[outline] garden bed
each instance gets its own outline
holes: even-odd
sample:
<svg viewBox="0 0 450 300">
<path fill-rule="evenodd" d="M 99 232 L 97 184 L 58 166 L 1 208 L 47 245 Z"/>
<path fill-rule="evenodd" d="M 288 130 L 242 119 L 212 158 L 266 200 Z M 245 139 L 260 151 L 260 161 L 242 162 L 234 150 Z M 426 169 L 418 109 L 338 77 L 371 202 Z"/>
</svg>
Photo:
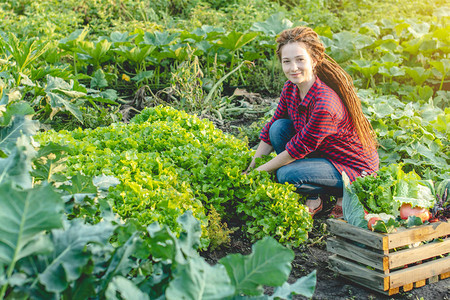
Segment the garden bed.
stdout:
<svg viewBox="0 0 450 300">
<path fill-rule="evenodd" d="M 397 232 L 388 234 L 382 234 L 355 227 L 341 220 L 329 219 L 328 223 L 330 227 L 330 232 L 337 236 L 327 239 L 327 250 L 334 254 L 329 259 L 332 266 L 340 275 L 347 278 L 356 283 L 385 294 L 390 295 L 396 294 L 401 291 L 405 292 L 450 277 L 450 258 L 449 254 L 450 242 L 448 236 L 450 232 L 450 222 L 440 222 L 409 228 L 399 228 Z"/>
</svg>

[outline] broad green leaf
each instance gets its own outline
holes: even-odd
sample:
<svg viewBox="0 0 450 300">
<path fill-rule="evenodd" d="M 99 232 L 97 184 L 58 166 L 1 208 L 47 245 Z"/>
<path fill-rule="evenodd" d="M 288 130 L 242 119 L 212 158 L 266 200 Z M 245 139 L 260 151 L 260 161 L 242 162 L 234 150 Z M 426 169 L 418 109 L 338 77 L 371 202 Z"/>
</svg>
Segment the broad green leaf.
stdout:
<svg viewBox="0 0 450 300">
<path fill-rule="evenodd" d="M 98 67 L 99 65 L 100 64 L 110 59 L 110 57 L 108 54 L 112 44 L 105 39 L 104 39 L 97 42 L 84 41 L 80 41 L 79 44 L 80 48 L 89 56 L 92 58 L 90 59 L 92 63 Z"/>
<path fill-rule="evenodd" d="M 294 257 L 293 251 L 282 246 L 271 237 L 267 237 L 255 243 L 252 247 L 252 254 L 245 256 L 238 254 L 232 254 L 227 256 L 219 261 L 227 270 L 233 285 L 236 287 L 236 295 L 243 293 L 247 295 L 261 295 L 263 292 L 263 285 L 272 286 L 281 286 L 288 278 L 291 268 L 291 263 Z"/>
<path fill-rule="evenodd" d="M 223 37 L 217 42 L 220 46 L 230 50 L 234 51 L 240 48 L 254 39 L 255 39 L 258 34 L 257 32 L 244 33 L 233 31 L 232 31 L 228 33 L 228 35 Z"/>
<path fill-rule="evenodd" d="M 7 127 L 0 127 L 0 150 L 8 154 L 12 149 L 16 147 L 16 142 L 19 137 L 23 135 L 28 136 L 34 135 L 39 128 L 38 121 L 28 119 L 22 116 L 17 116 L 13 118 L 13 119 L 11 124 Z"/>
<path fill-rule="evenodd" d="M 22 72 L 43 54 L 47 50 L 50 43 L 46 42 L 41 42 L 37 39 L 31 38 L 21 41 L 16 37 L 16 35 L 10 32 L 8 35 L 8 43 L 4 43 L 8 51 L 18 65 L 18 69 L 19 73 Z M 16 83 L 19 84 L 19 82 Z"/>
<path fill-rule="evenodd" d="M 355 45 L 353 41 L 355 36 L 352 32 L 343 31 L 333 35 L 332 43 L 330 47 L 331 51 L 330 56 L 338 62 L 338 63 L 346 61 L 352 57 L 355 51 Z"/>
<path fill-rule="evenodd" d="M 168 31 L 161 32 L 157 31 L 153 33 L 147 32 L 145 32 L 144 39 L 143 43 L 149 45 L 157 46 L 158 47 L 167 46 L 173 43 L 175 40 L 179 35 L 180 34 L 176 33 L 172 34 Z"/>
<path fill-rule="evenodd" d="M 430 29 L 430 24 L 426 23 L 420 23 L 409 22 L 411 23 L 409 27 L 407 28 L 410 33 L 415 37 L 413 38 L 419 38 L 428 33 Z"/>
<path fill-rule="evenodd" d="M 170 230 L 166 227 L 161 228 L 158 223 L 155 222 L 148 226 L 147 228 L 150 238 L 149 244 L 150 248 L 150 254 L 152 255 L 152 259 L 157 262 L 162 261 L 170 264 L 175 262 L 177 257 L 178 259 L 177 263 L 185 263 L 185 260 L 180 252 L 180 250 L 177 243 L 178 243 L 176 238 Z"/>
<path fill-rule="evenodd" d="M 439 61 L 430 61 L 429 63 L 437 70 L 438 70 L 441 75 L 441 76 L 445 77 L 450 70 L 450 59 L 443 59 Z"/>
<path fill-rule="evenodd" d="M 235 288 L 232 284 L 228 276 L 227 271 L 223 265 L 217 264 L 215 266 L 211 266 L 202 258 L 198 256 L 190 258 L 185 265 L 179 265 L 176 270 L 173 278 L 166 290 L 166 294 L 167 299 L 202 299 L 206 300 L 219 299 L 225 299 L 234 295 L 235 293 Z"/>
<path fill-rule="evenodd" d="M 64 38 L 59 41 L 59 47 L 67 51 L 74 51 L 77 47 L 77 43 L 80 41 L 84 40 L 89 31 L 87 27 L 86 26 L 83 30 L 79 29 L 78 29 L 73 32 L 68 36 Z"/>
<path fill-rule="evenodd" d="M 195 257 L 197 254 L 197 250 L 200 244 L 200 239 L 202 231 L 201 229 L 200 222 L 193 216 L 191 211 L 187 211 L 177 219 L 178 222 L 182 227 L 184 231 L 180 233 L 180 236 L 178 240 L 178 244 L 185 255 L 189 257 Z"/>
<path fill-rule="evenodd" d="M 142 244 L 142 240 L 139 238 L 137 233 L 134 233 L 128 240 L 125 244 L 118 248 L 116 248 L 105 273 L 102 279 L 101 285 L 103 291 L 109 283 L 110 285 L 110 281 L 114 282 L 114 278 L 118 275 L 126 276 L 133 268 L 135 265 L 135 261 L 129 258 L 136 253 L 138 249 Z"/>
<path fill-rule="evenodd" d="M 293 23 L 289 20 L 285 18 L 284 19 L 284 14 L 282 12 L 271 15 L 266 21 L 262 22 L 256 22 L 251 26 L 250 30 L 255 31 L 263 32 L 264 34 L 269 36 L 274 37 L 284 30 L 292 27 Z"/>
<path fill-rule="evenodd" d="M 32 170 L 31 160 L 35 157 L 36 152 L 30 143 L 29 139 L 24 136 L 21 137 L 16 140 L 16 147 L 10 152 L 8 157 L 4 158 L 0 158 L 0 183 L 10 180 L 19 186 L 25 189 L 32 187 L 32 179 L 30 173 Z"/>
<path fill-rule="evenodd" d="M 93 74 L 90 84 L 91 89 L 99 88 L 103 88 L 108 86 L 108 82 L 107 81 L 104 73 L 103 70 L 99 69 Z"/>
<path fill-rule="evenodd" d="M 378 232 L 387 233 L 391 233 L 396 231 L 396 227 L 397 229 L 400 225 L 399 222 L 396 221 L 392 218 L 391 218 L 386 222 L 383 220 L 378 220 L 372 227 L 374 231 Z"/>
<path fill-rule="evenodd" d="M 426 70 L 422 67 L 410 67 L 404 66 L 403 68 L 408 75 L 412 78 L 417 85 L 421 85 L 430 77 L 431 73 L 431 71 L 430 70 Z"/>
<path fill-rule="evenodd" d="M 380 34 L 381 33 L 380 28 L 375 22 L 371 22 L 369 23 L 365 23 L 361 24 L 359 31 L 360 33 L 364 34 L 368 32 L 371 32 L 374 36 L 378 37 Z"/>
<path fill-rule="evenodd" d="M 24 190 L 17 190 L 12 183 L 2 183 L 0 187 L 0 263 L 8 265 L 15 265 L 22 258 L 49 249 L 49 244 L 40 237 L 44 232 L 53 229 L 62 227 L 62 213 L 63 203 L 61 197 L 48 186 L 42 186 L 37 188 Z"/>
<path fill-rule="evenodd" d="M 150 71 L 146 71 L 140 72 L 135 76 L 131 78 L 132 80 L 137 82 L 138 83 L 146 79 L 150 79 L 154 77 L 154 71 L 152 70 Z"/>
<path fill-rule="evenodd" d="M 353 40 L 353 42 L 355 46 L 356 49 L 359 50 L 372 45 L 375 42 L 375 38 L 366 35 L 360 34 L 356 34 Z"/>
<path fill-rule="evenodd" d="M 123 33 L 116 31 L 115 31 L 110 34 L 110 41 L 114 44 L 124 43 L 129 41 L 135 36 L 133 35 L 129 36 L 129 32 L 123 32 Z"/>
<path fill-rule="evenodd" d="M 5 112 L 1 115 L 0 116 L 0 127 L 3 123 L 4 126 L 8 126 L 13 118 L 14 115 L 25 116 L 29 115 L 33 115 L 35 112 L 28 102 L 21 102 L 23 101 L 19 102 L 11 103 L 7 108 Z"/>
<path fill-rule="evenodd" d="M 133 299 L 146 300 L 150 299 L 148 295 L 143 292 L 131 281 L 121 276 L 116 276 L 108 286 L 106 291 L 105 296 L 107 300 L 112 300 Z M 118 294 L 122 297 L 117 297 Z"/>
<path fill-rule="evenodd" d="M 406 222 L 406 227 L 408 227 L 419 226 L 423 224 L 423 223 L 420 217 L 414 216 L 410 215 L 412 216 L 408 216 L 408 218 Z"/>
<path fill-rule="evenodd" d="M 76 203 L 80 203 L 87 197 L 94 198 L 97 193 L 97 188 L 93 185 L 91 176 L 85 176 L 81 174 L 77 174 L 70 179 L 70 184 L 65 184 L 60 187 L 61 190 L 64 190 L 69 193 L 69 197 L 63 196 L 66 198 L 74 198 Z"/>
<path fill-rule="evenodd" d="M 121 45 L 118 50 L 114 50 L 126 59 L 138 65 L 142 64 L 145 60 L 156 48 L 155 46 L 147 45 L 146 45 L 142 47 L 133 47 L 133 48 Z"/>
<path fill-rule="evenodd" d="M 74 116 L 82 123 L 83 123 L 83 119 L 82 114 L 78 107 L 70 102 L 69 100 L 64 99 L 61 95 L 51 92 L 47 92 L 47 96 L 49 99 L 49 103 L 52 109 L 52 114 L 51 112 L 50 118 L 52 118 L 57 112 L 62 111 L 68 111 Z"/>
<path fill-rule="evenodd" d="M 104 101 L 104 102 L 109 104 L 113 104 L 117 105 L 118 104 L 114 101 L 118 99 L 118 95 L 116 90 L 112 89 L 107 89 L 105 90 L 100 92 L 99 95 L 104 99 L 110 101 Z M 96 99 L 94 100 L 102 102 L 102 100 Z"/>
<path fill-rule="evenodd" d="M 91 258 L 91 253 L 85 249 L 90 242 L 101 245 L 107 245 L 115 227 L 109 222 L 100 222 L 95 225 L 83 224 L 81 220 L 74 219 L 70 223 L 65 225 L 65 229 L 56 229 L 52 231 L 51 235 L 55 248 L 54 252 L 47 258 L 48 264 L 43 272 L 39 276 L 40 283 L 44 285 L 49 292 L 60 293 L 64 291 L 70 283 L 78 279 L 82 274 L 84 268 Z"/>
<path fill-rule="evenodd" d="M 294 283 L 290 284 L 286 282 L 280 287 L 276 288 L 273 294 L 270 298 L 273 299 L 281 298 L 282 299 L 292 299 L 292 295 L 301 295 L 310 299 L 313 295 L 316 287 L 317 276 L 316 278 L 316 270 L 307 275 L 298 279 Z"/>
<path fill-rule="evenodd" d="M 358 71 L 362 73 L 364 77 L 369 78 L 374 75 L 377 74 L 379 68 L 378 64 L 371 61 L 365 60 L 352 60 L 353 65 L 349 67 L 353 70 Z"/>
<path fill-rule="evenodd" d="M 73 85 L 68 83 L 63 79 L 58 77 L 54 77 L 50 75 L 47 75 L 46 78 L 47 84 L 45 88 L 45 91 L 48 92 L 55 90 L 55 89 L 60 90 L 71 90 L 73 89 Z"/>
<path fill-rule="evenodd" d="M 344 219 L 350 224 L 359 227 L 363 228 L 367 228 L 367 222 L 364 218 L 365 215 L 363 206 L 359 200 L 352 187 L 349 179 L 347 175 L 343 171 L 342 177 L 344 185 L 343 196 L 343 205 L 342 203 Z"/>
<path fill-rule="evenodd" d="M 95 176 L 93 179 L 93 183 L 98 189 L 103 190 L 108 190 L 110 186 L 111 187 L 117 186 L 120 182 L 117 178 L 113 176 L 102 175 L 100 176 Z"/>
</svg>

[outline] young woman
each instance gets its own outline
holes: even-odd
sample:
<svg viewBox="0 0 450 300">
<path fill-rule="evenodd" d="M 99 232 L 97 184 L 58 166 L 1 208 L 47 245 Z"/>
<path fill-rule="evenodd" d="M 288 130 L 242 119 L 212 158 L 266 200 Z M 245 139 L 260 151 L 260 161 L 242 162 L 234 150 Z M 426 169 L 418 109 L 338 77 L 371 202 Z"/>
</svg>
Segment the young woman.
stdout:
<svg viewBox="0 0 450 300">
<path fill-rule="evenodd" d="M 351 77 L 333 60 L 324 53 L 325 49 L 316 32 L 307 27 L 297 27 L 282 32 L 277 40 L 278 45 L 277 54 L 281 62 L 284 73 L 288 79 L 283 88 L 278 106 L 274 115 L 261 131 L 260 137 L 261 141 L 247 170 L 255 168 L 255 159 L 276 150 L 277 156 L 268 162 L 255 169 L 259 171 L 276 172 L 278 182 L 295 184 L 297 191 L 308 195 L 306 203 L 312 215 L 322 210 L 325 195 L 332 195 L 338 198 L 337 202 L 331 213 L 335 217 L 342 217 L 342 195 L 343 191 L 342 172 L 346 173 L 352 182 L 356 177 L 372 173 L 378 170 L 379 162 L 373 130 L 370 124 L 363 114 L 360 101 L 356 94 Z"/>
</svg>

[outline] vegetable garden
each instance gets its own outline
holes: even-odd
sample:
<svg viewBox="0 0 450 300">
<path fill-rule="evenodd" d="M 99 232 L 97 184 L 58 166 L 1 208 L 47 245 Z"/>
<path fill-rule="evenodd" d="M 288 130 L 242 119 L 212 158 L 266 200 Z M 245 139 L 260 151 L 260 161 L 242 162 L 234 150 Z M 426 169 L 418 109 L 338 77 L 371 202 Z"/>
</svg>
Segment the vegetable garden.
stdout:
<svg viewBox="0 0 450 300">
<path fill-rule="evenodd" d="M 35 1 L 21 0 L 0 2 L 0 250 L 0 299 L 30 298 L 173 299 L 209 299 L 241 297 L 291 298 L 295 293 L 311 298 L 316 288 L 316 272 L 298 272 L 294 267 L 304 249 L 323 249 L 328 232 L 322 216 L 314 223 L 294 186 L 276 183 L 272 174 L 254 171 L 242 174 L 251 159 L 262 126 L 270 119 L 285 79 L 275 55 L 275 38 L 283 29 L 305 24 L 318 32 L 330 55 L 352 75 L 365 113 L 377 134 L 380 169 L 377 175 L 360 178 L 345 188 L 344 217 L 350 224 L 388 234 L 406 227 L 420 227 L 432 222 L 447 222 L 450 217 L 450 107 L 450 57 L 450 7 L 446 1 L 377 1 L 223 1 L 201 0 L 151 1 L 111 0 L 83 1 Z M 240 254 L 231 254 L 238 237 L 253 247 Z M 429 298 L 441 297 L 448 291 L 444 285 Z M 212 266 L 204 261 L 224 251 Z M 415 207 L 423 208 L 422 215 L 408 211 Z M 320 288 L 321 270 L 317 270 L 317 292 Z"/>
</svg>

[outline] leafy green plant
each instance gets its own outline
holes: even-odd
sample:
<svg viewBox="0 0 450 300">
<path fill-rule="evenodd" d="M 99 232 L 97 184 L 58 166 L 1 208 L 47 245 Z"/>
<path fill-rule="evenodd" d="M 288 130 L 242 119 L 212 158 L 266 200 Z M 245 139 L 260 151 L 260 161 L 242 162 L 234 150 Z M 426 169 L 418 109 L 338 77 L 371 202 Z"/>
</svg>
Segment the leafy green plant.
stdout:
<svg viewBox="0 0 450 300">
<path fill-rule="evenodd" d="M 238 209 L 241 220 L 246 223 L 247 230 L 253 238 L 261 238 L 266 235 L 276 236 L 283 242 L 297 245 L 306 239 L 312 221 L 304 206 L 298 202 L 299 196 L 291 186 L 283 185 L 274 182 L 267 173 L 242 174 L 252 155 L 244 142 L 228 136 L 213 127 L 212 123 L 173 109 L 168 107 L 158 107 L 144 110 L 142 114 L 135 117 L 129 125 L 117 124 L 92 130 L 84 130 L 50 132 L 40 135 L 36 138 L 44 145 L 51 142 L 63 144 L 70 148 L 65 175 L 70 176 L 79 172 L 92 176 L 112 175 L 120 179 L 120 184 L 110 190 L 110 197 L 113 201 L 114 210 L 125 219 L 135 218 L 144 226 L 156 221 L 167 225 L 176 232 L 179 230 L 175 219 L 188 209 L 206 226 L 207 222 L 204 206 L 212 204 L 226 222 L 235 217 Z M 207 243 L 207 235 L 202 243 Z"/>
<path fill-rule="evenodd" d="M 34 62 L 43 54 L 48 50 L 49 43 L 42 43 L 35 39 L 30 38 L 24 41 L 20 41 L 13 33 L 9 33 L 6 39 L 0 35 L 0 53 L 2 53 L 4 57 L 8 58 L 11 57 L 15 63 L 14 71 L 15 75 L 15 82 L 16 86 L 20 85 L 23 74 L 29 75 L 32 64 Z"/>
<path fill-rule="evenodd" d="M 7 173 L 0 180 L 0 203 L 3 208 L 0 213 L 0 299 L 13 298 L 59 299 L 96 297 L 106 299 L 139 295 L 143 299 L 165 297 L 170 300 L 187 297 L 207 299 L 228 298 L 245 294 L 258 296 L 263 294 L 262 285 L 276 286 L 274 295 L 268 298 L 282 297 L 290 298 L 294 293 L 310 297 L 314 294 L 316 276 L 314 272 L 292 284 L 286 284 L 294 254 L 292 250 L 283 247 L 273 239 L 268 237 L 256 243 L 251 254 L 246 256 L 236 254 L 224 258 L 214 266 L 210 265 L 196 252 L 200 245 L 201 223 L 193 217 L 191 212 L 186 212 L 177 219 L 182 229 L 178 238 L 165 226 L 154 223 L 147 227 L 148 237 L 144 243 L 132 223 L 118 225 L 120 221 L 110 215 L 107 205 L 95 225 L 85 224 L 83 219 L 67 219 L 62 210 L 70 202 L 63 200 L 62 193 L 74 199 L 96 198 L 97 189 L 105 190 L 117 183 L 115 178 L 102 176 L 89 183 L 89 178 L 78 174 L 70 178 L 71 185 L 60 185 L 56 192 L 50 184 L 24 188 L 22 180 L 14 176 L 17 169 L 30 164 L 30 160 L 22 157 L 9 165 L 3 164 L 5 158 L 0 158 L 0 174 Z M 12 144 L 19 145 L 7 154 L 29 151 L 20 147 L 20 141 L 24 141 L 24 136 L 10 134 L 17 125 L 0 126 L 1 149 L 7 149 Z M 41 151 L 41 155 L 62 150 L 52 145 Z M 119 243 L 112 246 L 109 242 L 116 231 Z M 65 209 L 73 212 L 74 207 L 69 205 Z M 29 153 L 24 156 L 33 156 Z"/>
</svg>

